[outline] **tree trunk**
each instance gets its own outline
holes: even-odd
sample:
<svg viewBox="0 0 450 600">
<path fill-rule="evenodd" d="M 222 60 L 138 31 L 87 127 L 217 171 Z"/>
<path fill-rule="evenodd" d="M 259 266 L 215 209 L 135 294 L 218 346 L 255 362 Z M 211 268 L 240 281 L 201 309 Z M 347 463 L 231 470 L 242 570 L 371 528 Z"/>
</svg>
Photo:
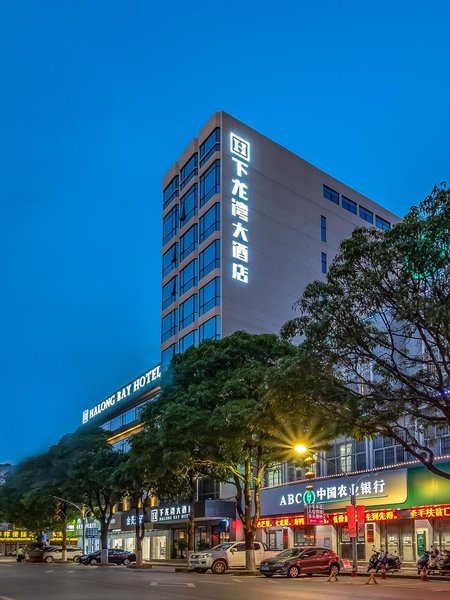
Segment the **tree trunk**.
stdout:
<svg viewBox="0 0 450 600">
<path fill-rule="evenodd" d="M 108 549 L 107 540 L 108 528 L 109 522 L 103 515 L 100 517 L 101 531 L 100 537 L 101 541 L 101 565 L 108 565 Z"/>
<path fill-rule="evenodd" d="M 256 572 L 256 564 L 254 546 L 255 531 L 252 529 L 245 531 L 246 556 L 246 569 L 251 572 Z"/>
<path fill-rule="evenodd" d="M 142 566 L 142 542 L 141 533 L 140 514 L 140 510 L 137 502 L 136 501 L 135 514 L 135 518 L 136 522 L 135 525 L 135 530 L 136 562 L 136 566 Z"/>
<path fill-rule="evenodd" d="M 246 458 L 245 465 L 244 496 L 244 530 L 246 549 L 246 569 L 251 572 L 256 572 L 256 564 L 254 548 L 254 541 L 255 533 L 252 521 L 252 500 L 251 479 L 252 473 L 251 454 L 247 460 Z"/>
<path fill-rule="evenodd" d="M 191 507 L 188 519 L 187 532 L 187 537 L 188 545 L 187 550 L 188 558 L 195 550 L 195 517 L 194 513 L 195 509 L 195 503 L 194 486 L 196 483 L 196 479 L 192 470 L 189 474 L 189 495 L 188 500 Z"/>
</svg>

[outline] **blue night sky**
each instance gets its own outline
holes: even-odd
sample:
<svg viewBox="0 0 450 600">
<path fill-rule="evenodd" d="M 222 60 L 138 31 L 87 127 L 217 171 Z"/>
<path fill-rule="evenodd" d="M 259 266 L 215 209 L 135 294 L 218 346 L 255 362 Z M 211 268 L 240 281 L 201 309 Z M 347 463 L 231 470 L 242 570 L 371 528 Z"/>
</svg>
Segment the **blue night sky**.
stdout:
<svg viewBox="0 0 450 600">
<path fill-rule="evenodd" d="M 1 292 L 0 302 L 2 425 L 0 461 L 17 461 L 43 450 L 80 424 L 82 410 L 95 404 L 159 360 L 160 306 L 161 176 L 215 110 L 225 110 L 400 215 L 449 175 L 450 108 L 448 2 L 417 2 L 306 1 L 184 2 L 51 0 L 13 0 L 0 6 L 0 112 Z"/>
</svg>

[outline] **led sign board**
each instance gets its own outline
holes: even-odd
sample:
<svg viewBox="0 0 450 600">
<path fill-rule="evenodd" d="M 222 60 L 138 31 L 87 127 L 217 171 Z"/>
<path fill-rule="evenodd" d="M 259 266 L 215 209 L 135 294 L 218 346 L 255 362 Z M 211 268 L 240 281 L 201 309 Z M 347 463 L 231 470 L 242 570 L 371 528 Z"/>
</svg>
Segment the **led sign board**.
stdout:
<svg viewBox="0 0 450 600">
<path fill-rule="evenodd" d="M 232 266 L 232 278 L 243 283 L 248 283 L 249 279 L 249 270 L 248 266 L 249 258 L 249 250 L 247 244 L 249 240 L 249 214 L 248 203 L 249 199 L 248 172 L 250 160 L 250 143 L 242 138 L 233 133 L 230 133 L 230 148 L 235 170 L 235 178 L 232 179 L 231 196 L 231 211 L 234 218 L 232 225 L 233 229 L 232 252 L 233 261 Z"/>
<path fill-rule="evenodd" d="M 128 400 L 143 393 L 149 388 L 154 387 L 161 378 L 161 370 L 159 364 L 113 394 L 103 401 L 92 408 L 84 410 L 82 416 L 82 423 L 85 424 L 95 417 L 101 414 L 123 400 Z"/>
</svg>

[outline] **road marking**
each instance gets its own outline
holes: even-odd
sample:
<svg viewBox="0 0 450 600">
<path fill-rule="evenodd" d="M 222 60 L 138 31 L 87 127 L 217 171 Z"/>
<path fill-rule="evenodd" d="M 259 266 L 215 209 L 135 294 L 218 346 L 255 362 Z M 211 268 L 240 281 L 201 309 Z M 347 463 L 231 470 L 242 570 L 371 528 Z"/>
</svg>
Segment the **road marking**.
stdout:
<svg viewBox="0 0 450 600">
<path fill-rule="evenodd" d="M 197 586 L 193 583 L 184 583 L 179 582 L 171 583 L 166 583 L 156 582 L 154 581 L 150 583 L 151 586 L 172 587 L 187 587 L 194 588 Z"/>
<path fill-rule="evenodd" d="M 243 580 L 233 577 L 232 580 L 236 582 L 241 583 L 242 581 Z"/>
<path fill-rule="evenodd" d="M 66 573 L 73 573 L 76 571 L 71 570 Z"/>
<path fill-rule="evenodd" d="M 44 572 L 48 573 L 52 573 L 54 571 L 52 570 L 48 570 Z"/>
</svg>

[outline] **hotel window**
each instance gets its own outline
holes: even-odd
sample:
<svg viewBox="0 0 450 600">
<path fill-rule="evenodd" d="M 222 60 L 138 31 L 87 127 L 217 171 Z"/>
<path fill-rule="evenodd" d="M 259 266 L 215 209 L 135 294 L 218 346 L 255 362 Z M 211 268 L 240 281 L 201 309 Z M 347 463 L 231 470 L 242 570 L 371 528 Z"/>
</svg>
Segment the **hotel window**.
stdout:
<svg viewBox="0 0 450 600">
<path fill-rule="evenodd" d="M 327 219 L 325 216 L 321 216 L 321 240 L 322 242 L 326 242 L 327 240 Z"/>
<path fill-rule="evenodd" d="M 180 239 L 180 262 L 185 258 L 197 248 L 197 225 L 193 225 Z"/>
<path fill-rule="evenodd" d="M 325 185 L 323 185 L 323 197 L 338 205 L 339 205 L 339 193 Z"/>
<path fill-rule="evenodd" d="M 176 206 L 163 218 L 163 246 L 177 233 L 178 229 L 178 206 Z"/>
<path fill-rule="evenodd" d="M 220 160 L 216 160 L 200 178 L 200 208 L 211 198 L 216 194 L 220 193 Z"/>
<path fill-rule="evenodd" d="M 179 306 L 179 329 L 181 330 L 190 324 L 197 319 L 197 296 L 195 293 Z"/>
<path fill-rule="evenodd" d="M 180 271 L 180 296 L 186 292 L 193 287 L 197 285 L 197 259 L 193 259 L 185 268 Z"/>
<path fill-rule="evenodd" d="M 162 319 L 162 324 L 161 339 L 162 343 L 177 333 L 178 310 L 176 309 L 172 311 Z"/>
<path fill-rule="evenodd" d="M 327 272 L 327 254 L 323 252 L 321 254 L 321 269 L 322 273 L 326 274 Z"/>
<path fill-rule="evenodd" d="M 353 214 L 357 215 L 357 203 L 349 199 L 344 196 L 342 196 L 342 207 Z"/>
<path fill-rule="evenodd" d="M 205 249 L 205 250 L 200 253 L 199 258 L 199 279 L 201 279 L 213 270 L 220 267 L 220 240 L 216 240 Z"/>
<path fill-rule="evenodd" d="M 210 136 L 201 144 L 199 149 L 200 159 L 200 166 L 203 166 L 208 159 L 216 152 L 220 150 L 220 128 L 216 128 Z"/>
<path fill-rule="evenodd" d="M 162 274 L 163 278 L 170 273 L 173 269 L 177 268 L 178 264 L 178 244 L 176 243 L 172 246 L 164 253 L 163 258 Z"/>
<path fill-rule="evenodd" d="M 163 286 L 162 291 L 162 308 L 163 310 L 172 304 L 176 300 L 177 296 L 177 278 L 175 275 L 168 283 Z"/>
<path fill-rule="evenodd" d="M 179 195 L 178 189 L 179 185 L 179 180 L 178 176 L 175 176 L 163 192 L 163 208 L 169 205 L 172 200 Z"/>
<path fill-rule="evenodd" d="M 325 452 L 326 464 L 324 465 L 319 461 L 320 468 L 324 467 L 324 474 L 331 475 L 344 472 L 348 472 L 358 470 L 363 470 L 367 468 L 367 463 L 366 440 L 356 441 L 348 441 L 341 443 L 335 444 L 331 450 Z"/>
<path fill-rule="evenodd" d="M 161 353 L 161 369 L 164 371 L 168 368 L 172 359 L 177 353 L 177 343 L 175 343 L 170 346 Z"/>
<path fill-rule="evenodd" d="M 359 208 L 359 214 L 360 218 L 361 218 L 369 223 L 373 224 L 373 212 L 370 211 L 364 207 L 360 205 Z"/>
<path fill-rule="evenodd" d="M 198 159 L 197 154 L 194 154 L 185 165 L 181 168 L 180 175 L 180 189 L 183 189 L 191 179 L 197 175 L 198 171 L 197 164 L 198 166 Z"/>
<path fill-rule="evenodd" d="M 201 217 L 199 222 L 200 232 L 200 243 L 207 239 L 210 235 L 216 231 L 220 230 L 220 203 L 216 203 Z"/>
<path fill-rule="evenodd" d="M 216 277 L 203 287 L 199 291 L 199 315 L 202 315 L 214 307 L 220 305 L 220 278 Z"/>
<path fill-rule="evenodd" d="M 190 347 L 195 346 L 198 344 L 198 334 L 197 330 L 194 330 L 179 340 L 180 353 L 182 353 Z"/>
<path fill-rule="evenodd" d="M 191 218 L 197 214 L 198 200 L 198 187 L 195 183 L 186 193 L 180 200 L 180 227 L 184 226 Z"/>
<path fill-rule="evenodd" d="M 199 327 L 199 340 L 200 342 L 211 339 L 216 340 L 220 339 L 220 316 L 217 315 L 204 323 Z"/>
<path fill-rule="evenodd" d="M 390 222 L 376 215 L 375 223 L 376 227 L 384 231 L 386 231 L 390 230 L 391 226 Z"/>
</svg>

